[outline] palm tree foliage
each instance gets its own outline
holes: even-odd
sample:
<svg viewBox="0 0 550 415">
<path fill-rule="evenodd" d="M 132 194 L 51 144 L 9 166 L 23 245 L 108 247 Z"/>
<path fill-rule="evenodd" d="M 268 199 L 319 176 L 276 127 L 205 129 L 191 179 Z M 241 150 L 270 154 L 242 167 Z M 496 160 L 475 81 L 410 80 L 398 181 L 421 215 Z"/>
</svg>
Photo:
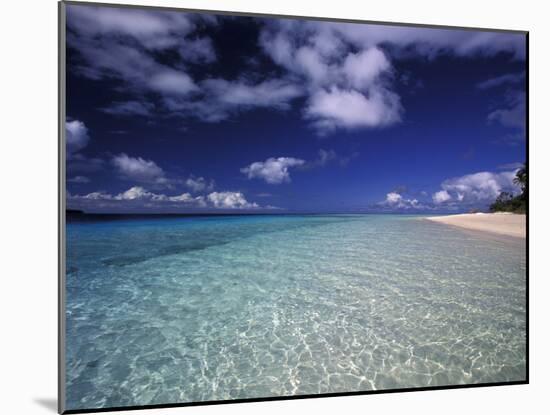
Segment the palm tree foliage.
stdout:
<svg viewBox="0 0 550 415">
<path fill-rule="evenodd" d="M 527 201 L 528 197 L 527 192 L 527 166 L 525 162 L 522 167 L 517 171 L 513 182 L 520 187 L 521 193 L 516 196 L 508 192 L 501 192 L 495 201 L 495 202 L 490 205 L 489 210 L 492 212 L 502 212 L 525 213 L 527 208 Z"/>
<path fill-rule="evenodd" d="M 526 163 L 524 163 L 522 167 L 517 171 L 516 176 L 514 179 L 514 183 L 520 186 L 523 194 L 526 190 L 527 182 L 527 172 Z"/>
</svg>

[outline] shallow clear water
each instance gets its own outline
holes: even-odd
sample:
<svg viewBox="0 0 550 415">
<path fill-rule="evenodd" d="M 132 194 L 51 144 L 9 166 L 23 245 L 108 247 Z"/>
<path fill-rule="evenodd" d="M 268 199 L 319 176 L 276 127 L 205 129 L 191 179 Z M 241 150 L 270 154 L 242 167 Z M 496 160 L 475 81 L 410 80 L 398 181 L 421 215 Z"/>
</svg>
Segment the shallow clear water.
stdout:
<svg viewBox="0 0 550 415">
<path fill-rule="evenodd" d="M 331 215 L 323 216 L 258 216 L 136 219 L 67 224 L 67 409 L 231 399 L 525 380 L 526 372 L 526 262 L 525 241 L 469 232 L 411 217 L 396 215 Z"/>
</svg>

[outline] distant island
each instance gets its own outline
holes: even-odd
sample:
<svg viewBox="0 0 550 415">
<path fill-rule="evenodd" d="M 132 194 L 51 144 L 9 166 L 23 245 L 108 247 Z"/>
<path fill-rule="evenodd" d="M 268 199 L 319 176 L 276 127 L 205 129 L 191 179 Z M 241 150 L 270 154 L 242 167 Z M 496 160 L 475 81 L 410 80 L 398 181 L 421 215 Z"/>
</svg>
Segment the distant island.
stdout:
<svg viewBox="0 0 550 415">
<path fill-rule="evenodd" d="M 82 210 L 76 209 L 69 209 L 69 208 L 65 210 L 66 214 L 65 216 L 67 220 L 73 219 L 77 220 L 78 218 L 82 218 L 82 217 L 87 214 Z"/>
</svg>

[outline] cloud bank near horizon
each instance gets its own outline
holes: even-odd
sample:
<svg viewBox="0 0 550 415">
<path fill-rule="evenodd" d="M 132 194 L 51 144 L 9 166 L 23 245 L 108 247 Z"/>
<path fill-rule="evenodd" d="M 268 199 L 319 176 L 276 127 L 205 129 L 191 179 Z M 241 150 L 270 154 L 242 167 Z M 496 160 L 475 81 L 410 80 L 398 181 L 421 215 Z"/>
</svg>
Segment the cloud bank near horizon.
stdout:
<svg viewBox="0 0 550 415">
<path fill-rule="evenodd" d="M 399 189 L 387 193 L 384 201 L 378 203 L 378 207 L 399 210 L 417 211 L 444 210 L 462 210 L 472 208 L 486 209 L 503 191 L 516 195 L 520 193 L 520 186 L 514 182 L 518 167 L 512 170 L 497 172 L 484 171 L 446 179 L 440 185 L 440 189 L 430 194 L 425 191 L 418 192 L 413 196 L 408 196 L 408 189 Z M 515 167 L 520 163 L 514 163 Z"/>
<path fill-rule="evenodd" d="M 181 211 L 181 207 L 191 210 L 244 210 L 279 209 L 272 206 L 261 206 L 254 202 L 249 202 L 242 192 L 234 191 L 213 192 L 203 195 L 194 196 L 187 192 L 180 194 L 170 195 L 152 192 L 140 186 L 133 186 L 127 190 L 117 194 L 99 191 L 81 195 L 68 194 L 67 198 L 73 208 L 91 211 L 114 209 L 118 211 L 157 208 L 168 209 L 172 208 Z"/>
</svg>

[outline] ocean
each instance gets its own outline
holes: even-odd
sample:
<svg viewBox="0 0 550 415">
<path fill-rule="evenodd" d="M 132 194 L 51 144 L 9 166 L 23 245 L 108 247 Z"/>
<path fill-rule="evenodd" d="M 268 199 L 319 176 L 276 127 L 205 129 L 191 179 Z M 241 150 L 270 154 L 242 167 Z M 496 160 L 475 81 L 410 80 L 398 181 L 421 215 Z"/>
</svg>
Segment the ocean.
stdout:
<svg viewBox="0 0 550 415">
<path fill-rule="evenodd" d="M 525 240 L 466 231 L 407 215 L 368 215 L 120 216 L 90 216 L 90 220 L 70 220 L 67 225 L 66 332 L 66 409 L 80 409 L 377 390 L 526 380 L 526 257 Z"/>
</svg>

